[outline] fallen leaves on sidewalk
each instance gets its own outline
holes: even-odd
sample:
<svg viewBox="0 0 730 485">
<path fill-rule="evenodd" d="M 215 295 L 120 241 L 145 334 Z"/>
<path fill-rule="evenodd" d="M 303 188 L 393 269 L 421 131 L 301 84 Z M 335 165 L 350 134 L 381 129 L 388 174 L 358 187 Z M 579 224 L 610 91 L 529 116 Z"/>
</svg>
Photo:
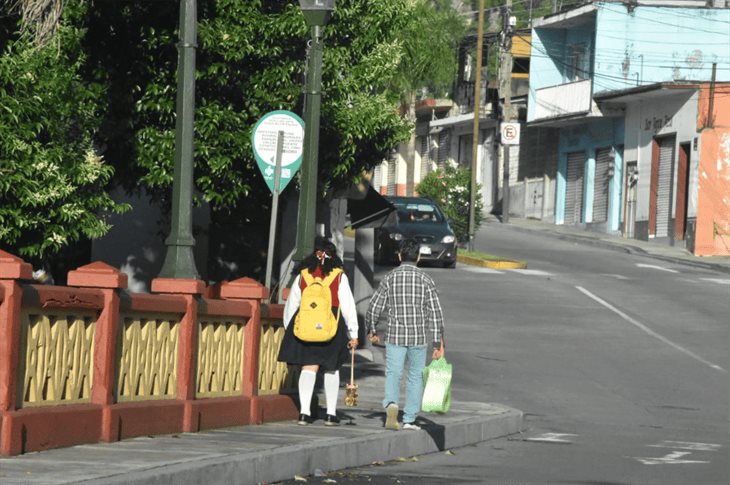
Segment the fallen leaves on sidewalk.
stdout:
<svg viewBox="0 0 730 485">
<path fill-rule="evenodd" d="M 418 462 L 419 460 L 417 456 L 413 456 L 409 458 L 401 457 L 397 458 L 396 461 L 401 462 L 409 462 L 407 461 L 414 462 Z"/>
</svg>

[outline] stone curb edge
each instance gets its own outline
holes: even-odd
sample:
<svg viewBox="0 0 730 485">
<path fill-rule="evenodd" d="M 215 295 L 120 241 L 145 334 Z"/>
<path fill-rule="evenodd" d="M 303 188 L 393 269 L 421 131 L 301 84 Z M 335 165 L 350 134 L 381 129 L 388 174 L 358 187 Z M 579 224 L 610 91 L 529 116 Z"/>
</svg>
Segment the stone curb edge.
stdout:
<svg viewBox="0 0 730 485">
<path fill-rule="evenodd" d="M 273 448 L 253 453 L 235 454 L 192 462 L 174 464 L 133 472 L 128 472 L 121 476 L 113 476 L 83 481 L 85 485 L 135 484 L 176 485 L 197 485 L 201 483 L 235 483 L 250 484 L 267 483 L 291 479 L 296 475 L 309 476 L 317 470 L 329 471 L 369 465 L 377 461 L 386 461 L 462 447 L 521 432 L 523 424 L 523 412 L 507 407 L 504 413 L 486 416 L 471 415 L 459 421 L 440 425 L 431 425 L 420 431 L 383 431 L 359 437 L 337 438 L 312 444 L 300 444 Z"/>
</svg>

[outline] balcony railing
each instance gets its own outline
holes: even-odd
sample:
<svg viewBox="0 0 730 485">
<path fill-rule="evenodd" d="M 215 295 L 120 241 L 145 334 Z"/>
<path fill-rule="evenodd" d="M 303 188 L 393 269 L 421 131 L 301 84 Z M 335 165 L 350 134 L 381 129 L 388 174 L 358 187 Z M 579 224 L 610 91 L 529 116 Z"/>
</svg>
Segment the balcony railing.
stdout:
<svg viewBox="0 0 730 485">
<path fill-rule="evenodd" d="M 527 121 L 539 121 L 581 114 L 589 113 L 591 109 L 591 80 L 589 79 L 542 88 L 536 90 L 536 103 L 533 118 Z"/>
</svg>

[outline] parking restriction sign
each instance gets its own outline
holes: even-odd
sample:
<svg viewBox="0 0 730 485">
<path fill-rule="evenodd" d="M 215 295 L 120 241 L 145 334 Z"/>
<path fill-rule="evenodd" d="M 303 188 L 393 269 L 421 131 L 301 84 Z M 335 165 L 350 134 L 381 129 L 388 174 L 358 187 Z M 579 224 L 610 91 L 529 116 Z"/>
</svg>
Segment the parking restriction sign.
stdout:
<svg viewBox="0 0 730 485">
<path fill-rule="evenodd" d="M 520 141 L 520 124 L 511 122 L 504 122 L 500 124 L 501 140 L 502 145 L 519 145 Z"/>
</svg>

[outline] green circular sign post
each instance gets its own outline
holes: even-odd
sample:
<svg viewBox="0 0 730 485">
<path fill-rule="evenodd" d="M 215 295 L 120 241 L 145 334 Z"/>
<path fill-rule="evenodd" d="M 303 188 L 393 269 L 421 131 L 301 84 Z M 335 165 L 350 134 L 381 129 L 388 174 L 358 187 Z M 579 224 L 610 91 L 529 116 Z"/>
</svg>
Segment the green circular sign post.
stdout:
<svg viewBox="0 0 730 485">
<path fill-rule="evenodd" d="M 253 151 L 259 168 L 267 185 L 272 193 L 276 191 L 275 181 L 277 153 L 277 145 L 279 132 L 283 132 L 283 141 L 281 155 L 281 173 L 278 191 L 282 192 L 298 170 L 302 162 L 304 134 L 304 121 L 294 113 L 282 109 L 265 114 L 255 125 L 252 134 Z"/>
</svg>

